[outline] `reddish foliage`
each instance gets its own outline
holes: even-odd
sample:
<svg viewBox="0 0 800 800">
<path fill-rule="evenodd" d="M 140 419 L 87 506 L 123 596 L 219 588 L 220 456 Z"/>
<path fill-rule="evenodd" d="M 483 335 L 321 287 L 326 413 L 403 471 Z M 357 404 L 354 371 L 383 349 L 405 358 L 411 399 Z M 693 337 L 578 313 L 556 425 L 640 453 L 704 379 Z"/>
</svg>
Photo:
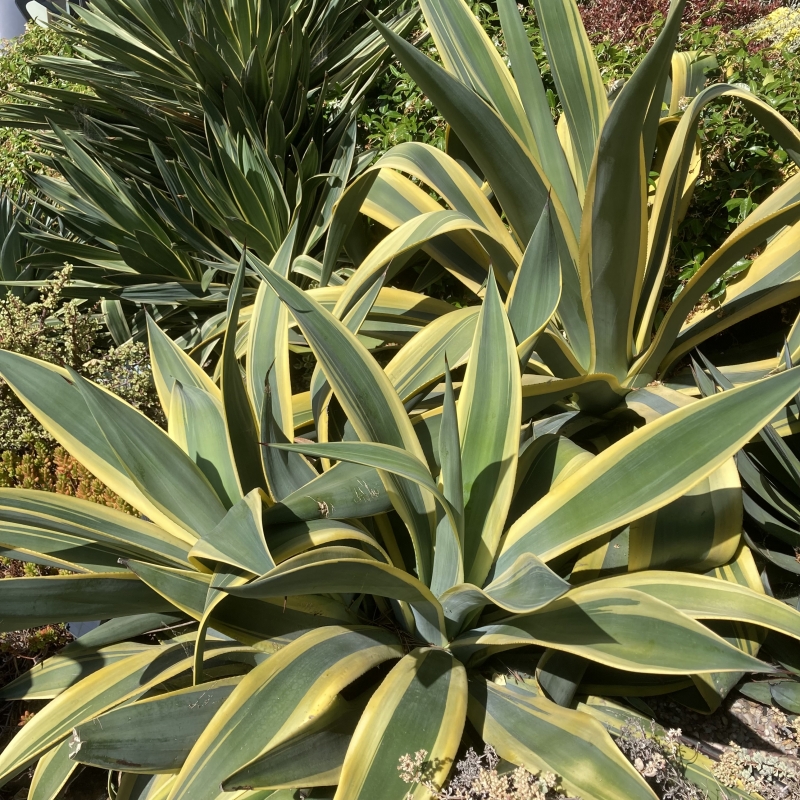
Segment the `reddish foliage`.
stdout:
<svg viewBox="0 0 800 800">
<path fill-rule="evenodd" d="M 609 40 L 614 43 L 630 42 L 647 36 L 656 20 L 665 16 L 669 6 L 669 0 L 589 0 L 579 5 L 585 28 L 590 38 L 596 41 Z M 780 0 L 724 0 L 688 0 L 683 17 L 684 25 L 699 22 L 706 26 L 720 26 L 725 31 L 738 29 L 767 14 L 781 5 Z"/>
</svg>

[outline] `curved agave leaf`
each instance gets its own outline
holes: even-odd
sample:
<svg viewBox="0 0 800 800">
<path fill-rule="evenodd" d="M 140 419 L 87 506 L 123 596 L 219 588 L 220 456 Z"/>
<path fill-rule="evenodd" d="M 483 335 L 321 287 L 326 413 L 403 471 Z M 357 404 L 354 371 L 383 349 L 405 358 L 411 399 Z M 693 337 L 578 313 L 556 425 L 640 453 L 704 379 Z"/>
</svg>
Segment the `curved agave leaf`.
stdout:
<svg viewBox="0 0 800 800">
<path fill-rule="evenodd" d="M 784 603 L 738 583 L 707 576 L 659 570 L 652 570 L 607 578 L 592 585 L 631 589 L 645 593 L 666 603 L 696 619 L 711 619 L 730 620 L 759 625 L 800 639 L 800 613 Z"/>
<path fill-rule="evenodd" d="M 430 780 L 437 786 L 441 786 L 450 770 L 460 742 L 467 710 L 467 677 L 465 668 L 447 651 L 431 648 L 417 648 L 403 658 L 386 677 L 370 700 L 358 723 L 344 761 L 335 800 L 366 800 L 377 796 L 401 800 L 408 791 L 397 775 L 397 754 L 425 750 L 430 768 Z M 430 794 L 421 786 L 413 790 L 412 797 L 422 799 Z"/>
<path fill-rule="evenodd" d="M 444 358 L 455 368 L 463 362 L 470 350 L 473 340 L 479 309 L 474 306 L 456 310 L 428 324 L 402 347 L 386 366 L 385 373 L 403 402 L 407 402 L 444 376 Z"/>
<path fill-rule="evenodd" d="M 298 490 L 266 510 L 264 520 L 271 524 L 291 523 L 302 521 L 357 518 L 370 516 L 388 511 L 392 508 L 392 503 L 380 476 L 376 470 L 344 462 L 340 462 Z"/>
<path fill-rule="evenodd" d="M 108 711 L 75 728 L 71 738 L 66 742 L 71 748 L 70 756 L 73 764 L 81 763 L 105 769 L 141 773 L 178 772 L 195 743 L 221 706 L 242 679 L 237 676 L 158 695 Z M 142 731 L 147 731 L 147 737 L 142 737 Z"/>
<path fill-rule="evenodd" d="M 614 744 L 604 726 L 586 714 L 556 705 L 527 685 L 523 687 L 496 685 L 480 678 L 470 679 L 468 717 L 483 739 L 492 744 L 500 756 L 533 772 L 550 771 L 559 775 L 568 791 L 578 793 L 587 800 L 653 800 L 655 795 Z"/>
<path fill-rule="evenodd" d="M 256 576 L 276 567 L 265 541 L 262 514 L 263 496 L 260 490 L 255 489 L 231 508 L 216 528 L 197 542 L 189 553 L 189 560 L 200 569 L 204 570 L 215 563 L 223 563 Z"/>
<path fill-rule="evenodd" d="M 481 243 L 485 245 L 495 267 L 504 282 L 512 276 L 523 255 L 489 201 L 469 174 L 459 163 L 437 148 L 420 143 L 408 142 L 393 147 L 372 166 L 369 170 L 394 169 L 407 174 L 433 189 L 454 210 L 471 218 L 489 232 L 490 236 L 481 237 Z M 366 202 L 377 200 L 378 192 L 373 186 Z M 394 181 L 396 185 L 404 187 L 406 193 L 416 194 L 409 185 Z M 390 213 L 397 213 L 390 207 L 385 210 Z"/>
<path fill-rule="evenodd" d="M 3 351 L 0 355 L 0 373 L 37 420 L 76 458 L 118 494 L 177 538 L 192 543 L 199 531 L 211 529 L 224 515 L 224 508 L 195 464 L 153 423 L 122 400 L 73 373 L 31 358 Z M 156 459 L 143 473 L 141 460 L 148 457 Z M 146 441 L 147 452 L 141 447 Z"/>
<path fill-rule="evenodd" d="M 427 587 L 411 575 L 400 569 L 374 560 L 361 551 L 345 547 L 327 547 L 289 559 L 270 572 L 247 584 L 225 589 L 231 595 L 249 598 L 283 597 L 311 593 L 326 593 L 347 592 L 355 586 L 365 593 L 406 601 L 414 610 L 420 635 L 437 646 L 446 646 L 445 625 L 442 607 Z"/>
<path fill-rule="evenodd" d="M 262 753 L 297 733 L 313 718 L 327 709 L 341 689 L 373 667 L 385 661 L 400 656 L 402 651 L 394 636 L 386 630 L 362 626 L 350 628 L 330 626 L 318 631 L 309 632 L 267 659 L 243 678 L 216 714 L 190 752 L 170 792 L 170 798 L 185 798 L 193 800 L 216 800 L 219 786 L 227 777 Z"/>
<path fill-rule="evenodd" d="M 49 700 L 54 698 L 78 681 L 107 666 L 144 651 L 153 646 L 125 642 L 98 649 L 90 649 L 73 652 L 66 650 L 62 653 L 46 659 L 30 671 L 23 673 L 0 689 L 0 700 Z"/>
<path fill-rule="evenodd" d="M 716 671 L 753 671 L 770 672 L 773 668 L 742 652 L 688 616 L 662 601 L 635 590 L 616 587 L 607 590 L 601 582 L 575 588 L 538 611 L 513 617 L 463 633 L 451 645 L 453 652 L 469 665 L 485 659 L 493 650 L 533 644 L 567 652 L 619 669 L 640 673 L 677 674 Z"/>
<path fill-rule="evenodd" d="M 378 541 L 372 534 L 353 525 L 333 520 L 319 520 L 292 524 L 283 526 L 279 529 L 271 528 L 268 533 L 268 545 L 277 565 L 294 556 L 323 545 L 348 541 L 361 543 L 366 552 L 391 564 L 391 559 Z"/>
<path fill-rule="evenodd" d="M 568 478 L 515 522 L 505 535 L 497 565 L 498 575 L 523 552 L 531 552 L 546 560 L 661 507 L 683 494 L 724 463 L 796 393 L 799 375 L 790 370 L 772 378 L 707 398 L 675 411 L 640 429 L 610 447 Z"/>
<path fill-rule="evenodd" d="M 481 609 L 491 604 L 511 614 L 524 614 L 544 606 L 567 592 L 571 586 L 532 554 L 524 554 L 499 578 L 482 589 L 470 584 L 460 584 L 449 589 L 440 596 L 449 634 L 454 637 L 461 629 L 465 621 Z"/>
<path fill-rule="evenodd" d="M 306 787 L 331 786 L 339 783 L 341 768 L 355 728 L 363 712 L 366 698 L 361 698 L 349 703 L 340 697 L 316 720 L 293 737 L 283 742 L 257 758 L 224 781 L 222 787 L 227 791 L 257 787 L 273 789 L 285 788 L 290 789 L 300 784 Z"/>
</svg>

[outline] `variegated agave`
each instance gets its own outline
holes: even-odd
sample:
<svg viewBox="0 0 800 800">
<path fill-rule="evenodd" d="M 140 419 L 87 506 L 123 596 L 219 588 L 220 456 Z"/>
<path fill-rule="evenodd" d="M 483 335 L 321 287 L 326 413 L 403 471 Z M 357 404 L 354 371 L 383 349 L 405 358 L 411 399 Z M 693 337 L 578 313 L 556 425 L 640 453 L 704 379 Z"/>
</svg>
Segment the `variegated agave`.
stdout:
<svg viewBox="0 0 800 800">
<path fill-rule="evenodd" d="M 603 411 L 615 406 L 630 389 L 647 385 L 699 343 L 752 314 L 797 295 L 799 178 L 793 177 L 752 213 L 704 263 L 665 312 L 660 308 L 673 235 L 688 206 L 699 172 L 698 122 L 710 103 L 727 98 L 739 101 L 796 161 L 800 135 L 779 113 L 744 87 L 719 83 L 702 88 L 708 59 L 697 53 L 673 52 L 684 2 L 676 0 L 654 46 L 623 87 L 605 87 L 574 0 L 533 3 L 563 112 L 555 125 L 537 64 L 513 0 L 497 3 L 510 67 L 462 0 L 421 0 L 420 5 L 441 59 L 441 66 L 387 29 L 379 26 L 403 65 L 449 123 L 447 154 L 418 143 L 399 144 L 350 185 L 334 215 L 321 282 L 331 274 L 343 241 L 359 212 L 392 229 L 371 258 L 361 264 L 340 303 L 343 312 L 388 263 L 390 276 L 402 268 L 408 250 L 423 246 L 433 259 L 477 294 L 482 293 L 490 263 L 502 290 L 513 297 L 526 259 L 536 263 L 535 308 L 526 303 L 526 328 L 510 309 L 512 328 L 529 336 L 519 354 L 529 368 L 523 393 L 527 407 L 540 409 L 574 394 L 582 410 Z M 698 309 L 705 291 L 732 266 L 747 257 L 755 258 L 747 274 L 729 287 L 721 303 Z M 772 360 L 725 370 L 737 383 L 766 374 L 776 366 Z M 683 95 L 696 95 L 681 115 Z M 657 174 L 654 190 L 647 186 L 650 173 Z"/>
<path fill-rule="evenodd" d="M 619 752 L 602 724 L 626 712 L 601 697 L 665 692 L 713 707 L 743 672 L 772 670 L 755 656 L 763 630 L 800 639 L 800 613 L 764 594 L 749 549 L 741 543 L 741 492 L 728 474 L 731 458 L 800 388 L 797 369 L 693 402 L 655 387 L 630 393 L 627 405 L 647 423 L 594 456 L 580 445 L 579 418 L 561 415 L 526 425 L 517 338 L 493 277 L 473 329 L 463 378 L 453 381 L 434 324 L 417 333 L 383 369 L 352 331 L 381 293 L 373 289 L 344 324 L 317 302 L 328 290 L 302 291 L 288 280 L 288 248 L 267 267 L 254 260 L 262 282 L 249 324 L 244 372 L 235 353 L 245 259 L 233 282 L 218 386 L 153 323 L 149 324 L 154 376 L 169 424 L 166 432 L 105 390 L 66 370 L 19 355 L 0 351 L 0 374 L 59 442 L 142 514 L 140 519 L 73 498 L 26 490 L 0 490 L 0 552 L 60 567 L 71 574 L 0 581 L 3 630 L 66 620 L 110 620 L 2 690 L 0 698 L 50 699 L 0 755 L 0 786 L 37 761 L 32 796 L 52 799 L 79 763 L 121 772 L 117 798 L 290 798 L 302 787 L 314 797 L 402 799 L 408 787 L 398 779 L 398 757 L 426 749 L 432 781 L 443 782 L 461 746 L 483 738 L 510 762 L 558 773 L 566 790 L 588 800 L 654 799 L 654 793 Z M 312 418 L 303 399 L 290 393 L 289 330 L 309 345 L 320 366 L 317 394 L 343 432 L 342 441 L 315 443 L 303 437 Z M 627 530 L 632 569 L 605 569 L 618 530 Z M 711 791 L 716 786 L 704 757 L 697 753 L 690 774 Z M 163 627 L 160 644 L 138 644 L 136 635 Z M 430 369 L 445 372 L 445 384 L 428 393 Z M 673 537 L 683 542 L 681 572 L 670 549 Z M 401 398 L 422 393 L 426 400 L 407 412 Z M 593 696 L 576 709 L 576 692 Z"/>
</svg>

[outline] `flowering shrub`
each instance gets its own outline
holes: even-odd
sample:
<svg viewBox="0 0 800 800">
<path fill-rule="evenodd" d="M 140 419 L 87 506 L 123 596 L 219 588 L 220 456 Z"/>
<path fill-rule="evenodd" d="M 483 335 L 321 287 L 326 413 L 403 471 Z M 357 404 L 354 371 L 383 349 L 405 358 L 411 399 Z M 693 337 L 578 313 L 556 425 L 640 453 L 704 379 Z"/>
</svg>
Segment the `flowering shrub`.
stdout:
<svg viewBox="0 0 800 800">
<path fill-rule="evenodd" d="M 746 30 L 754 39 L 770 43 L 774 49 L 786 49 L 795 53 L 800 47 L 800 8 L 779 7 L 770 13 L 747 26 Z"/>
<path fill-rule="evenodd" d="M 588 34 L 594 41 L 609 41 L 615 44 L 638 41 L 652 32 L 653 23 L 664 19 L 669 6 L 669 0 L 590 0 L 579 7 Z M 685 27 L 698 23 L 706 27 L 719 26 L 725 32 L 741 28 L 764 16 L 780 6 L 780 0 L 729 0 L 725 2 L 704 0 L 688 0 L 683 20 Z"/>
</svg>

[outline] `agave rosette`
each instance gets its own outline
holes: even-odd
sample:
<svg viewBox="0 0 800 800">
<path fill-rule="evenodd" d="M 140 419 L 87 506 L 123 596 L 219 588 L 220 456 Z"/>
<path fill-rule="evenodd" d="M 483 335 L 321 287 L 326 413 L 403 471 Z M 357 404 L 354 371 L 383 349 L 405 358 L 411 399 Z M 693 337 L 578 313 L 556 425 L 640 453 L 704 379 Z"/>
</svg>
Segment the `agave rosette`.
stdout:
<svg viewBox="0 0 800 800">
<path fill-rule="evenodd" d="M 335 212 L 325 256 L 324 284 L 360 212 L 393 230 L 383 243 L 385 259 L 397 271 L 409 246 L 422 246 L 441 266 L 481 296 L 490 264 L 503 291 L 509 291 L 537 226 L 547 215 L 555 231 L 548 280 L 561 285 L 557 311 L 532 348 L 529 372 L 539 376 L 522 390 L 529 404 L 543 406 L 574 394 L 585 411 L 608 411 L 632 388 L 647 386 L 697 344 L 753 314 L 798 294 L 798 178 L 792 177 L 753 212 L 703 264 L 664 313 L 660 309 L 672 238 L 689 204 L 701 165 L 696 131 L 702 114 L 714 101 L 737 100 L 796 161 L 800 133 L 777 112 L 742 85 L 715 84 L 702 88 L 709 61 L 702 53 L 674 53 L 683 2 L 674 2 L 656 43 L 622 88 L 604 86 L 575 1 L 535 2 L 536 16 L 563 112 L 555 125 L 534 55 L 515 4 L 506 0 L 497 5 L 509 60 L 504 59 L 463 0 L 422 0 L 420 6 L 441 58 L 441 65 L 377 23 L 399 60 L 449 124 L 446 154 L 416 142 L 397 145 L 350 185 Z M 758 252 L 746 274 L 730 285 L 722 301 L 699 313 L 696 306 L 711 285 L 736 263 Z M 737 370 L 764 376 L 774 365 L 753 364 Z M 647 187 L 650 171 L 657 173 L 655 189 Z M 683 97 L 694 96 L 681 114 Z"/>
<path fill-rule="evenodd" d="M 288 245 L 268 266 L 253 262 L 262 280 L 251 321 L 243 373 L 236 353 L 236 330 L 247 261 L 242 261 L 233 282 L 218 386 L 153 323 L 149 324 L 154 377 L 169 422 L 166 432 L 117 397 L 75 374 L 21 355 L 0 352 L 0 375 L 63 446 L 143 515 L 137 518 L 74 498 L 27 490 L 0 491 L 1 552 L 62 568 L 67 575 L 2 580 L 3 628 L 9 630 L 58 621 L 110 619 L 1 691 L 4 699 L 50 699 L 0 755 L 0 780 L 4 783 L 38 761 L 34 780 L 42 797 L 52 797 L 81 763 L 123 772 L 120 790 L 140 798 L 262 797 L 303 788 L 322 798 L 404 797 L 408 787 L 396 777 L 399 756 L 426 749 L 432 781 L 443 783 L 462 744 L 480 736 L 512 763 L 559 773 L 565 788 L 586 798 L 653 798 L 652 791 L 617 749 L 601 724 L 575 705 L 575 692 L 641 694 L 670 691 L 718 702 L 721 687 L 745 672 L 772 670 L 756 656 L 760 633 L 736 639 L 729 630 L 773 631 L 800 639 L 800 614 L 763 593 L 751 555 L 735 526 L 687 572 L 664 566 L 598 577 L 587 569 L 586 554 L 621 529 L 659 516 L 697 493 L 709 508 L 730 491 L 712 480 L 800 388 L 796 369 L 664 412 L 594 456 L 563 435 L 563 419 L 525 426 L 519 349 L 543 320 L 512 321 L 513 299 L 504 304 L 493 278 L 475 315 L 463 379 L 454 381 L 445 363 L 452 337 L 430 325 L 416 334 L 384 370 L 357 337 L 358 321 L 381 293 L 372 291 L 345 323 L 288 280 Z M 344 426 L 341 442 L 302 439 L 313 418 L 290 393 L 289 323 L 297 325 L 314 354 Z M 441 360 L 445 374 L 439 403 L 407 412 L 402 401 L 435 382 Z M 137 635 L 167 627 L 160 644 L 138 644 Z"/>
</svg>

